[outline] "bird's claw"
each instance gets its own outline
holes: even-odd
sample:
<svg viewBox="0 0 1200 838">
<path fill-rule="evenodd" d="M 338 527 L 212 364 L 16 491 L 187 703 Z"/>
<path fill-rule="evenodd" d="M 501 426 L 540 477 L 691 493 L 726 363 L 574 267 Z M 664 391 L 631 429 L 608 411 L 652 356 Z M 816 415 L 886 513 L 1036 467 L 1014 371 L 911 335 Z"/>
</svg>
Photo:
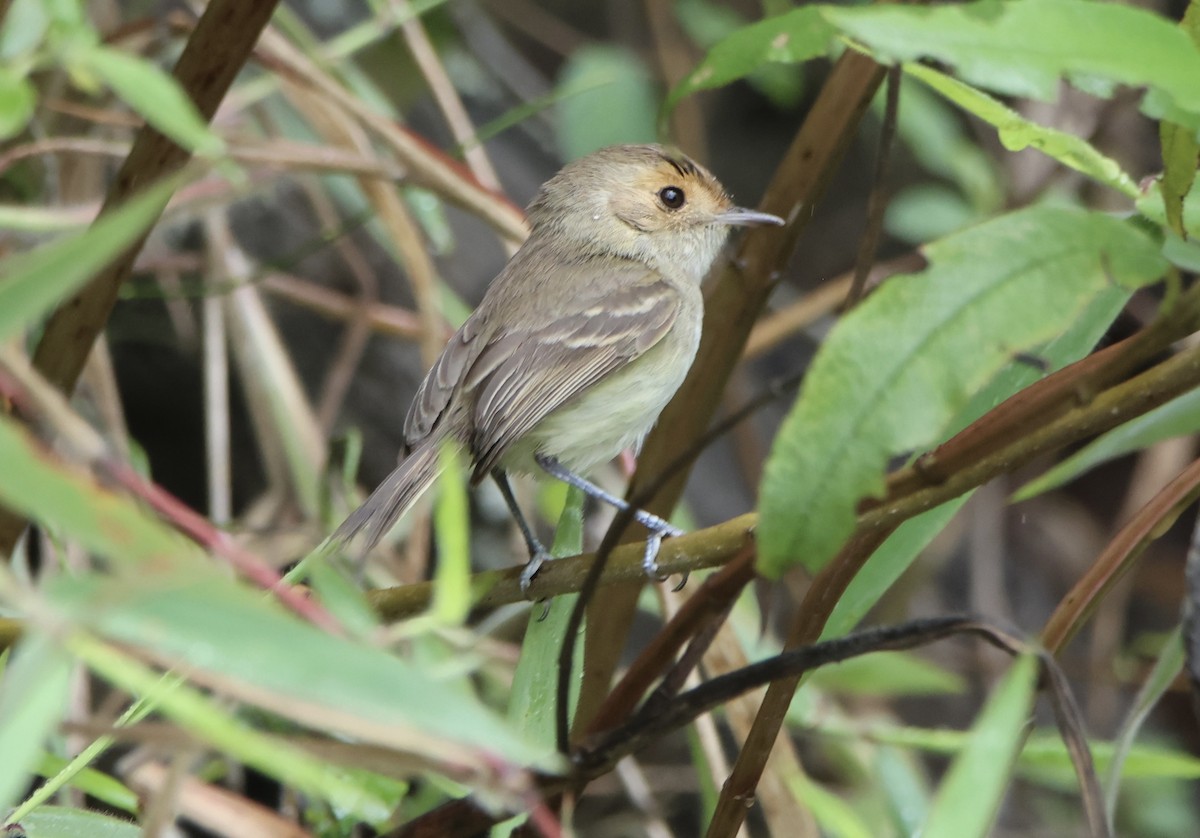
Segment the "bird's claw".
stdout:
<svg viewBox="0 0 1200 838">
<path fill-rule="evenodd" d="M 642 521 L 651 530 L 646 538 L 643 559 L 643 570 L 646 576 L 654 581 L 663 582 L 669 578 L 670 574 L 661 572 L 657 563 L 657 557 L 664 538 L 683 535 L 684 531 L 655 516 L 646 515 L 654 521 Z M 672 590 L 677 591 L 681 590 L 688 580 L 688 575 L 685 571 L 681 583 Z"/>
<path fill-rule="evenodd" d="M 523 597 L 530 600 L 529 589 L 535 577 L 545 563 L 552 560 L 553 556 L 543 549 L 538 549 L 531 557 L 523 568 L 519 577 L 519 586 Z M 545 599 L 541 601 L 543 607 L 541 613 L 537 618 L 537 622 L 542 622 L 548 617 L 550 606 L 550 599 Z"/>
<path fill-rule="evenodd" d="M 543 565 L 554 558 L 544 549 L 534 553 L 522 569 L 519 578 L 520 591 L 525 598 L 529 599 L 529 589 L 534 579 Z"/>
</svg>

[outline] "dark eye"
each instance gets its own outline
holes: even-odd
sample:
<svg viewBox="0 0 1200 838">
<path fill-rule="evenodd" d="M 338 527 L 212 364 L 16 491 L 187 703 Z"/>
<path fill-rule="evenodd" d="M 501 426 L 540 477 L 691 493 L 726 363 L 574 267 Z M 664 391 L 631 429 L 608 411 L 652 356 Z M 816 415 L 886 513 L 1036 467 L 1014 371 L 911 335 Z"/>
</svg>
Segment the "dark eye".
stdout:
<svg viewBox="0 0 1200 838">
<path fill-rule="evenodd" d="M 680 188 L 675 186 L 668 186 L 659 191 L 658 195 L 664 206 L 672 210 L 678 209 L 684 204 L 686 199 L 684 191 Z"/>
</svg>

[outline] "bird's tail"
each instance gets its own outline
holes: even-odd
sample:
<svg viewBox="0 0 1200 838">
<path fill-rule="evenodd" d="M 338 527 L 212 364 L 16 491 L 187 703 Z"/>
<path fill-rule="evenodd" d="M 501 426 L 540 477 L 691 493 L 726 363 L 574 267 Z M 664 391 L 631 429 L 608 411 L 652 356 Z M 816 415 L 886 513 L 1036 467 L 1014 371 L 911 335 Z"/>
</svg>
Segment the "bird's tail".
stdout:
<svg viewBox="0 0 1200 838">
<path fill-rule="evenodd" d="M 439 442 L 438 438 L 428 438 L 417 446 L 384 480 L 371 494 L 335 531 L 326 542 L 330 547 L 341 547 L 361 534 L 361 539 L 353 551 L 358 555 L 364 555 L 378 543 L 397 521 L 433 483 L 442 471 Z"/>
</svg>

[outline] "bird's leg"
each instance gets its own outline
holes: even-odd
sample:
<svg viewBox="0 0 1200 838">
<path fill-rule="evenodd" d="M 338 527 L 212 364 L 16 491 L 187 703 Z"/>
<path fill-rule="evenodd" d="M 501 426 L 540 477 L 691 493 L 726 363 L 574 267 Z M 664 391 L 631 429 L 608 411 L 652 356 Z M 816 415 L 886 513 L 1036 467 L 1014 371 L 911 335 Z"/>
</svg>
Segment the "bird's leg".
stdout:
<svg viewBox="0 0 1200 838">
<path fill-rule="evenodd" d="M 647 576 L 661 581 L 664 577 L 660 574 L 656 560 L 662 541 L 665 537 L 682 535 L 683 531 L 675 527 L 665 520 L 644 510 L 633 508 L 633 518 L 649 531 L 643 557 L 643 569 Z M 628 511 L 631 507 L 627 502 L 569 470 L 552 457 L 538 453 L 534 459 L 542 469 L 552 476 L 621 511 Z"/>
<path fill-rule="evenodd" d="M 499 467 L 491 470 L 491 475 L 496 483 L 509 509 L 516 521 L 526 543 L 530 557 L 520 576 L 520 588 L 523 594 L 527 594 L 529 586 L 543 563 L 553 558 L 536 536 L 531 525 L 525 517 L 516 501 L 505 472 Z"/>
</svg>

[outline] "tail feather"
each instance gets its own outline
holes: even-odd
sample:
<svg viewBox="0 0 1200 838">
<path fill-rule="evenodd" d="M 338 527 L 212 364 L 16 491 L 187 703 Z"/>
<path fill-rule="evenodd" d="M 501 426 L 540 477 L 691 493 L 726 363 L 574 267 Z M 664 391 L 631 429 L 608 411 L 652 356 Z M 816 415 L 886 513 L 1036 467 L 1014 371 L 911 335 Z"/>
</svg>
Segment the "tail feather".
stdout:
<svg viewBox="0 0 1200 838">
<path fill-rule="evenodd" d="M 441 472 L 438 440 L 428 438 L 416 448 L 398 465 L 357 509 L 335 530 L 328 543 L 338 546 L 346 544 L 361 534 L 362 538 L 355 551 L 358 555 L 364 555 L 377 544 L 399 519 L 434 482 Z"/>
</svg>

